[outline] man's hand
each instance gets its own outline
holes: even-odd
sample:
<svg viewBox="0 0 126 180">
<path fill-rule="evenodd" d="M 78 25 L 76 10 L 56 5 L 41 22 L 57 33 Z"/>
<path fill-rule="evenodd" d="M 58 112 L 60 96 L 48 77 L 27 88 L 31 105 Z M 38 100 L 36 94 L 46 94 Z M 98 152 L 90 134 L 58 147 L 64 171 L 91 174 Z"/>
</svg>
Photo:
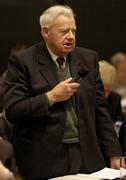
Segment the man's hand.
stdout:
<svg viewBox="0 0 126 180">
<path fill-rule="evenodd" d="M 54 103 L 68 100 L 78 89 L 80 86 L 80 84 L 78 83 L 71 83 L 69 82 L 73 79 L 71 78 L 68 79 L 64 81 L 63 81 L 53 88 L 51 91 L 47 92 L 47 95 L 51 105 L 55 104 Z"/>
<path fill-rule="evenodd" d="M 110 167 L 114 169 L 120 169 L 120 166 L 126 168 L 126 166 L 125 161 L 120 162 L 120 157 L 112 157 L 110 161 Z"/>
</svg>

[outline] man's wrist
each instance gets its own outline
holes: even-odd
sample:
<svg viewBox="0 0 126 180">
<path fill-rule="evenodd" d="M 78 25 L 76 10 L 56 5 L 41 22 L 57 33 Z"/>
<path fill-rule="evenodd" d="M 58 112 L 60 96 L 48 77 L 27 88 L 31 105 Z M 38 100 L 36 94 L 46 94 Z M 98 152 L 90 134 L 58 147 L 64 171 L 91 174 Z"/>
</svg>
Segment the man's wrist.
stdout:
<svg viewBox="0 0 126 180">
<path fill-rule="evenodd" d="M 47 92 L 46 94 L 49 101 L 50 105 L 53 105 L 55 103 L 55 99 L 51 91 Z"/>
</svg>

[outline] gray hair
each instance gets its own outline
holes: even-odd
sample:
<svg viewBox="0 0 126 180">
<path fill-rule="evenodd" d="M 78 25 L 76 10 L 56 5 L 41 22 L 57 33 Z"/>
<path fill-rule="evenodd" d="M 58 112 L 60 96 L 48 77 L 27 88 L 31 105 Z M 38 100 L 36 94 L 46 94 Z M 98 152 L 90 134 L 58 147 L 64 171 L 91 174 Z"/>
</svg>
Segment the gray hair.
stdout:
<svg viewBox="0 0 126 180">
<path fill-rule="evenodd" d="M 74 14 L 73 10 L 68 6 L 59 5 L 56 5 L 52 6 L 46 10 L 42 13 L 39 20 L 41 28 L 41 29 L 46 26 L 51 26 L 54 22 L 55 19 L 60 15 L 70 16 L 71 18 L 71 16 L 75 17 Z"/>
<path fill-rule="evenodd" d="M 99 60 L 100 73 L 103 84 L 109 84 L 114 86 L 116 83 L 117 79 L 117 75 L 116 68 L 111 64 L 105 60 L 101 60 L 100 62 Z"/>
</svg>

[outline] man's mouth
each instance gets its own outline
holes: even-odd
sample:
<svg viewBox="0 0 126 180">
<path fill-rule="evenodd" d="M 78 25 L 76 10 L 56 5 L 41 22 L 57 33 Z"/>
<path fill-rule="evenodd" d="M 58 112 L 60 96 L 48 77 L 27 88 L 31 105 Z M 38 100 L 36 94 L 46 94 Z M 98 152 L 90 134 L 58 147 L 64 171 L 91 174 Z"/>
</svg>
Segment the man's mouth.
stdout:
<svg viewBox="0 0 126 180">
<path fill-rule="evenodd" d="M 64 44 L 64 47 L 69 48 L 73 47 L 73 43 L 68 43 Z"/>
</svg>

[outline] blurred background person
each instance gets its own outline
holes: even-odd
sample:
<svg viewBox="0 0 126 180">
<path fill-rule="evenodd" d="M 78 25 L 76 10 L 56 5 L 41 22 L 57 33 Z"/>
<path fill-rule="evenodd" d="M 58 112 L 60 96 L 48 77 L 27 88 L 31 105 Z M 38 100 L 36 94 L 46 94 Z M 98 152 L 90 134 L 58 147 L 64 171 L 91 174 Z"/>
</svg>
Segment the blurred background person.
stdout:
<svg viewBox="0 0 126 180">
<path fill-rule="evenodd" d="M 117 93 L 113 91 L 115 88 L 117 81 L 117 73 L 115 67 L 105 60 L 101 60 L 100 62 L 99 60 L 100 72 L 101 78 L 103 83 L 105 92 L 105 96 L 107 100 L 107 104 L 108 110 L 112 119 L 113 123 L 114 121 L 114 126 L 117 133 L 117 135 L 124 119 L 124 115 L 122 111 L 121 104 L 121 96 Z"/>
<path fill-rule="evenodd" d="M 117 73 L 117 84 L 116 91 L 122 96 L 120 97 L 125 97 L 126 95 L 126 54 L 122 52 L 118 52 L 114 54 L 113 54 L 110 59 L 111 63 L 113 64 L 116 69 Z"/>
<path fill-rule="evenodd" d="M 123 111 L 125 114 L 126 116 L 126 54 L 122 52 L 118 52 L 114 54 L 113 54 L 110 59 L 111 63 L 113 64 L 116 69 L 117 73 L 117 87 L 116 85 L 115 91 L 121 95 L 121 102 L 123 110 Z"/>
<path fill-rule="evenodd" d="M 12 172 L 4 166 L 2 162 L 0 160 L 0 179 L 3 180 L 15 180 L 15 178 Z"/>
<path fill-rule="evenodd" d="M 15 174 L 17 177 L 17 168 L 14 156 L 14 153 L 12 144 L 8 141 L 4 139 L 1 136 L 0 138 L 0 180 L 12 180 L 16 178 L 14 178 Z"/>
</svg>

